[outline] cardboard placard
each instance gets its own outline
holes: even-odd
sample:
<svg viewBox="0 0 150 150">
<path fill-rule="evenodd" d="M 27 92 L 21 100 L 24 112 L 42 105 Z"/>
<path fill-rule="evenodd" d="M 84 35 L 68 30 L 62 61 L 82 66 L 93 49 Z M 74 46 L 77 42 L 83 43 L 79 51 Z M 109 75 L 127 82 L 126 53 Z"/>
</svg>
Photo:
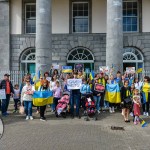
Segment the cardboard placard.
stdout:
<svg viewBox="0 0 150 150">
<path fill-rule="evenodd" d="M 94 90 L 98 92 L 104 92 L 105 88 L 102 84 L 95 84 L 95 86 Z"/>
<path fill-rule="evenodd" d="M 62 72 L 65 73 L 72 73 L 72 66 L 62 66 Z"/>
</svg>

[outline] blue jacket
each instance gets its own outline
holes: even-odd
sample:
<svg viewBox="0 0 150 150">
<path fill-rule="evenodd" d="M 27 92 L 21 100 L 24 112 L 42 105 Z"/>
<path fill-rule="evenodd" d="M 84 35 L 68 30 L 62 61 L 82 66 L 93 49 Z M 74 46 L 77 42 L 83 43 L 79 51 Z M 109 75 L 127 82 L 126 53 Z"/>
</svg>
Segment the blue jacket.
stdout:
<svg viewBox="0 0 150 150">
<path fill-rule="evenodd" d="M 87 84 L 82 84 L 81 88 L 80 89 L 80 93 L 82 94 L 91 93 L 91 90 L 89 85 Z"/>
</svg>

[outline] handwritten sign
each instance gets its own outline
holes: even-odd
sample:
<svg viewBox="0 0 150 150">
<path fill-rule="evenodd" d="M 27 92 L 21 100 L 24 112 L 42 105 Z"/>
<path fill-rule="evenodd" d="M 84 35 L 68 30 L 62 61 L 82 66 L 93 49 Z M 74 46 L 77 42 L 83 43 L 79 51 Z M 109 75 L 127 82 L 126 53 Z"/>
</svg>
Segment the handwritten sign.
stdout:
<svg viewBox="0 0 150 150">
<path fill-rule="evenodd" d="M 6 96 L 5 89 L 0 89 L 0 99 L 6 99 Z"/>
<path fill-rule="evenodd" d="M 75 64 L 75 70 L 82 71 L 84 68 L 84 64 Z"/>
<path fill-rule="evenodd" d="M 51 77 L 46 77 L 46 81 L 47 79 L 50 83 L 51 80 Z"/>
<path fill-rule="evenodd" d="M 71 90 L 76 89 L 80 89 L 80 88 L 82 84 L 82 79 L 68 79 L 67 82 L 67 88 Z"/>
<path fill-rule="evenodd" d="M 60 65 L 57 65 L 53 64 L 52 67 L 52 69 L 56 69 L 59 70 L 60 69 Z"/>
</svg>

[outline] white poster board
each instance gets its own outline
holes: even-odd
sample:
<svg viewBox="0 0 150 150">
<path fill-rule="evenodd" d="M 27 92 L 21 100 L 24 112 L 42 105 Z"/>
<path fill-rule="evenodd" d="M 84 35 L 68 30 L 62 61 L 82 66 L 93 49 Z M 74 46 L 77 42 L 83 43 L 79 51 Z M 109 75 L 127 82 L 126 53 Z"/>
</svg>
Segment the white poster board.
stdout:
<svg viewBox="0 0 150 150">
<path fill-rule="evenodd" d="M 6 99 L 6 94 L 5 89 L 0 89 L 0 99 Z"/>
<path fill-rule="evenodd" d="M 130 74 L 134 74 L 135 72 L 135 67 L 126 67 L 126 73 Z"/>
<path fill-rule="evenodd" d="M 52 69 L 56 69 L 59 70 L 60 69 L 60 65 L 54 64 L 52 65 Z"/>
<path fill-rule="evenodd" d="M 107 74 L 109 74 L 110 69 L 109 68 L 108 66 L 100 66 L 99 68 L 100 72 Z"/>
<path fill-rule="evenodd" d="M 50 83 L 51 80 L 51 77 L 46 77 L 46 81 L 47 79 Z"/>
<path fill-rule="evenodd" d="M 67 87 L 69 90 L 80 89 L 80 88 L 82 84 L 82 79 L 68 79 L 67 82 Z"/>
</svg>

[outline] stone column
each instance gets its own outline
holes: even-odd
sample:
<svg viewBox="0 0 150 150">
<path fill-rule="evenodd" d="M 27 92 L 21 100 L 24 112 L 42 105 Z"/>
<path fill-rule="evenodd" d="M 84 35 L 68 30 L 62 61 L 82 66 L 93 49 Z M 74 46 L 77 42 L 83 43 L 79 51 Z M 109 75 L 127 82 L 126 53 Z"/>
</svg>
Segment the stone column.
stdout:
<svg viewBox="0 0 150 150">
<path fill-rule="evenodd" d="M 40 70 L 43 75 L 45 71 L 49 71 L 52 63 L 52 56 L 51 39 L 52 32 L 51 25 L 51 20 L 52 16 L 51 9 L 51 4 L 52 0 L 36 0 L 36 75 L 38 74 L 39 70 Z"/>
<path fill-rule="evenodd" d="M 118 70 L 122 72 L 123 70 L 123 35 L 122 12 L 122 5 L 123 1 L 121 0 L 107 0 L 107 30 L 106 47 L 106 65 L 114 68 L 114 75 Z"/>
<path fill-rule="evenodd" d="M 7 0 L 0 0 L 0 70 L 7 71 L 10 69 L 10 10 L 9 1 Z"/>
</svg>

